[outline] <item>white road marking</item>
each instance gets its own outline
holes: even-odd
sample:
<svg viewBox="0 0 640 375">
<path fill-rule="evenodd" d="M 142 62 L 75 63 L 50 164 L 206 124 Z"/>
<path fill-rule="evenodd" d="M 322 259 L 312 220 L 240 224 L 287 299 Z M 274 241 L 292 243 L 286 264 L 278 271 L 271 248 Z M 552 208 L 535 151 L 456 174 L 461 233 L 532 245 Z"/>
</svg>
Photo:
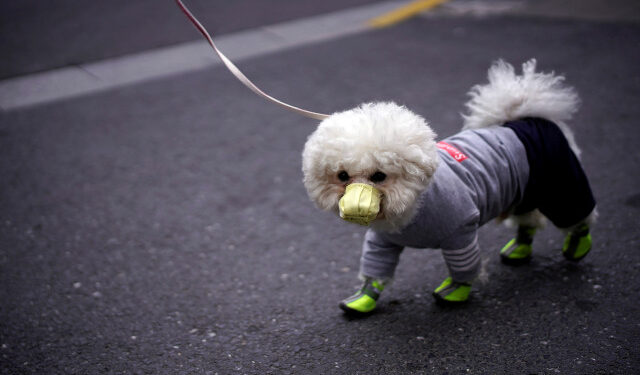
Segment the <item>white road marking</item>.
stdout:
<svg viewBox="0 0 640 375">
<path fill-rule="evenodd" d="M 0 81 L 0 109 L 7 111 L 103 91 L 127 85 L 166 77 L 182 73 L 208 68 L 221 63 L 205 40 L 199 40 L 142 52 L 96 62 L 66 67 Z M 403 5 L 409 1 L 387 1 L 326 14 L 286 22 L 221 36 L 213 38 L 222 51 L 234 62 L 309 44 L 331 40 L 365 31 L 370 28 L 367 24 L 368 20 Z M 198 32 L 194 30 L 194 39 Z"/>
</svg>

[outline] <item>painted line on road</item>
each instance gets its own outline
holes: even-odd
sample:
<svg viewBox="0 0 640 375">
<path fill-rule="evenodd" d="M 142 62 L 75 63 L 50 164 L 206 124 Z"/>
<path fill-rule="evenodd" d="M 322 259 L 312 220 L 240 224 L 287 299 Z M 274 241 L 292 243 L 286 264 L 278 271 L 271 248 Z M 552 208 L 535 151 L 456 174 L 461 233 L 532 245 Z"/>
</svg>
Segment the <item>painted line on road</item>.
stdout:
<svg viewBox="0 0 640 375">
<path fill-rule="evenodd" d="M 28 107 L 60 100 L 99 92 L 123 86 L 208 68 L 221 63 L 206 41 L 199 40 L 181 44 L 80 65 L 66 67 L 20 77 L 12 78 L 0 81 L 0 108 L 4 111 Z M 335 12 L 281 23 L 216 37 L 216 43 L 232 61 L 239 61 L 292 48 L 335 39 L 363 32 L 371 28 L 367 21 L 379 15 L 405 5 L 410 2 L 397 0 L 376 3 Z"/>
<path fill-rule="evenodd" d="M 431 9 L 450 0 L 417 0 L 370 20 L 368 23 L 371 27 L 378 28 L 388 27 L 404 21 L 420 13 Z"/>
</svg>

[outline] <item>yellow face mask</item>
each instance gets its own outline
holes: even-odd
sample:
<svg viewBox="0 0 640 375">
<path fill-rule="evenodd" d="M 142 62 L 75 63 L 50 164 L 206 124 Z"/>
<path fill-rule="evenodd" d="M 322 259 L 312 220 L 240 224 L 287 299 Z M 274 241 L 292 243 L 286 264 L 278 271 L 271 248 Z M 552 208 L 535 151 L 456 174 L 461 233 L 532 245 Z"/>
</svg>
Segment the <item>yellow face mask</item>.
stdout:
<svg viewBox="0 0 640 375">
<path fill-rule="evenodd" d="M 367 226 L 376 218 L 380 210 L 380 202 L 381 192 L 371 185 L 360 183 L 352 183 L 346 187 L 345 193 L 339 202 L 339 207 L 340 217 L 347 221 Z"/>
</svg>

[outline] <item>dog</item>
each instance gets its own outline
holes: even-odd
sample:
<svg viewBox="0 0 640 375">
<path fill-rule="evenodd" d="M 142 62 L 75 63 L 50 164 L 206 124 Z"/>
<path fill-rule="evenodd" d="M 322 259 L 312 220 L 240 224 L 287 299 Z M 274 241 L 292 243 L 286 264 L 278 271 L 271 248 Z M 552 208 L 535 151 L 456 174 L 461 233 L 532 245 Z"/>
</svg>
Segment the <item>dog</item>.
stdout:
<svg viewBox="0 0 640 375">
<path fill-rule="evenodd" d="M 543 227 L 547 219 L 566 232 L 562 253 L 569 260 L 578 261 L 589 253 L 592 243 L 590 229 L 596 217 L 596 203 L 579 159 L 580 153 L 573 134 L 566 124 L 577 110 L 579 98 L 574 89 L 565 85 L 563 76 L 536 71 L 536 61 L 532 59 L 522 65 L 522 74 L 518 75 L 510 64 L 500 60 L 493 64 L 488 71 L 488 83 L 471 87 L 462 132 L 441 141 L 436 141 L 436 135 L 423 118 L 404 107 L 391 102 L 368 103 L 347 111 L 335 113 L 324 119 L 306 141 L 302 155 L 302 166 L 305 187 L 311 200 L 321 209 L 334 212 L 346 221 L 369 226 L 364 239 L 359 275 L 364 284 L 356 294 L 340 302 L 338 306 L 348 314 L 368 314 L 374 311 L 379 296 L 392 279 L 404 247 L 441 249 L 450 275 L 432 293 L 438 303 L 459 304 L 469 300 L 472 282 L 477 279 L 481 266 L 477 236 L 478 227 L 494 219 L 506 219 L 517 226 L 516 236 L 499 251 L 503 263 L 514 265 L 525 263 L 531 259 L 533 238 L 537 230 Z"/>
</svg>

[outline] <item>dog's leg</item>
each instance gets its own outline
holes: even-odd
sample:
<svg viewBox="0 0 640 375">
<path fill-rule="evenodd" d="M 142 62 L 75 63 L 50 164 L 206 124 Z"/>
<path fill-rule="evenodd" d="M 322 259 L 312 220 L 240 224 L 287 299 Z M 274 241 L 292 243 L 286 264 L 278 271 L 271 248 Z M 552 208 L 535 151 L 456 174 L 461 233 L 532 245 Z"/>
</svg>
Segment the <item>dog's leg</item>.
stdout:
<svg viewBox="0 0 640 375">
<path fill-rule="evenodd" d="M 479 275 L 481 266 L 481 260 L 477 234 L 474 230 L 472 234 L 473 238 L 472 242 L 464 247 L 454 246 L 455 243 L 447 242 L 443 243 L 442 254 L 450 274 L 432 294 L 437 303 L 447 305 L 454 305 L 466 302 L 470 298 L 471 284 Z"/>
<path fill-rule="evenodd" d="M 546 223 L 544 215 L 537 210 L 534 210 L 521 215 L 512 215 L 506 221 L 507 226 L 517 226 L 517 232 L 516 237 L 512 239 L 501 249 L 500 253 L 501 261 L 506 264 L 513 265 L 520 265 L 529 262 L 531 258 L 533 238 L 537 230 L 544 227 Z"/>
<path fill-rule="evenodd" d="M 390 280 L 380 280 L 369 277 L 361 276 L 364 282 L 359 291 L 351 297 L 347 298 L 340 302 L 339 307 L 347 314 L 353 316 L 363 316 L 373 312 L 376 306 L 376 302 L 384 289 L 384 288 L 390 284 Z"/>
<path fill-rule="evenodd" d="M 584 219 L 575 225 L 567 228 L 560 228 L 567 232 L 563 245 L 562 252 L 565 258 L 572 261 L 578 261 L 585 257 L 589 252 L 591 250 L 592 242 L 590 231 L 590 227 L 595 223 L 597 216 L 597 210 L 595 209 Z"/>
</svg>

